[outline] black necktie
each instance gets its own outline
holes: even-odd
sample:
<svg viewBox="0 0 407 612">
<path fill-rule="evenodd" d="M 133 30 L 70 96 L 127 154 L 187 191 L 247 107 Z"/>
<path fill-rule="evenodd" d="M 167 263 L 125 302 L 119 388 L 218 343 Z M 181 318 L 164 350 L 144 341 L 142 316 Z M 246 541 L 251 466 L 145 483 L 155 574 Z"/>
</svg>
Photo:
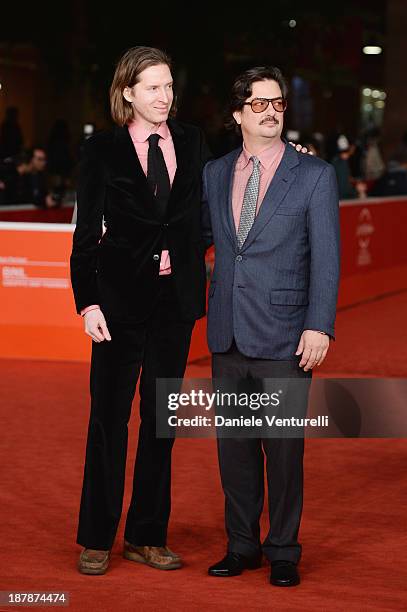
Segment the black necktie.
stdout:
<svg viewBox="0 0 407 612">
<path fill-rule="evenodd" d="M 159 213 L 164 215 L 171 189 L 170 181 L 167 168 L 165 162 L 162 151 L 158 144 L 160 137 L 158 134 L 151 134 L 148 139 L 149 143 L 148 155 L 147 178 L 148 183 L 152 192 L 156 197 L 159 204 Z"/>
<path fill-rule="evenodd" d="M 155 197 L 156 203 L 156 213 L 161 222 L 165 220 L 167 212 L 167 207 L 171 189 L 170 179 L 161 148 L 158 145 L 160 137 L 158 134 L 151 134 L 148 139 L 149 143 L 147 173 L 147 180 L 151 190 Z M 167 239 L 165 231 L 162 240 L 162 249 L 167 249 Z"/>
</svg>

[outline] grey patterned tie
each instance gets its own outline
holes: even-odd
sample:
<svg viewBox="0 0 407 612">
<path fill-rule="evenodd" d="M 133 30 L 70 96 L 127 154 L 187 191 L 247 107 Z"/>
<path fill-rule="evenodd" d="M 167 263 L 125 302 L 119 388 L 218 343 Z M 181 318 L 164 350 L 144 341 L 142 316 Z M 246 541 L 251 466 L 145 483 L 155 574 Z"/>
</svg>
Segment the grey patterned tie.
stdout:
<svg viewBox="0 0 407 612">
<path fill-rule="evenodd" d="M 258 158 L 254 156 L 250 157 L 253 163 L 253 169 L 246 186 L 237 235 L 237 241 L 239 249 L 241 249 L 255 220 L 257 201 L 259 192 L 260 174 L 260 163 Z"/>
</svg>

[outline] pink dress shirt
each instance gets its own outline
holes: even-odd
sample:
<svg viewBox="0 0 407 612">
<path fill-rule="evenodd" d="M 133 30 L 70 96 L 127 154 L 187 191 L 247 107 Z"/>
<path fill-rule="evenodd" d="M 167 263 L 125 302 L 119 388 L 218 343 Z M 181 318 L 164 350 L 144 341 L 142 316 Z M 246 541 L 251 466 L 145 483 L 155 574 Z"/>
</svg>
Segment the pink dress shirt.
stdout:
<svg viewBox="0 0 407 612">
<path fill-rule="evenodd" d="M 134 120 L 128 127 L 131 138 L 143 170 L 147 177 L 148 151 L 149 148 L 148 137 L 154 132 L 141 125 Z M 161 123 L 156 133 L 160 135 L 159 145 L 161 148 L 168 171 L 171 187 L 175 176 L 177 165 L 175 151 L 172 137 L 169 129 L 167 123 Z M 167 275 L 171 274 L 171 267 L 170 256 L 168 250 L 163 250 L 161 254 L 160 267 L 159 275 Z M 99 305 L 90 305 L 81 311 L 81 316 L 92 310 L 98 309 Z"/>
<path fill-rule="evenodd" d="M 237 232 L 239 225 L 245 191 L 247 183 L 253 170 L 253 164 L 250 160 L 251 155 L 243 145 L 243 149 L 238 159 L 235 166 L 234 178 L 232 196 L 232 207 L 235 226 Z M 259 194 L 257 202 L 256 215 L 257 215 L 265 194 L 276 171 L 282 159 L 285 149 L 285 143 L 280 140 L 260 153 L 256 155 L 260 162 L 260 177 Z"/>
</svg>

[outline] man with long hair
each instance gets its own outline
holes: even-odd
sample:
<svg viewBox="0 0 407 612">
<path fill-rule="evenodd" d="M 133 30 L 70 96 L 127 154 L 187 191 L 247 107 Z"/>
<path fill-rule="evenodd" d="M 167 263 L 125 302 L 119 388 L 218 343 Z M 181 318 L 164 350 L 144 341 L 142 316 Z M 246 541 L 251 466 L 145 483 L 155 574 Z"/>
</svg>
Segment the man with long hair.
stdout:
<svg viewBox="0 0 407 612">
<path fill-rule="evenodd" d="M 174 97 L 170 58 L 161 50 L 148 47 L 136 47 L 128 50 L 118 62 L 110 91 L 111 113 L 116 127 L 93 136 L 86 142 L 79 175 L 77 199 L 78 209 L 71 259 L 71 277 L 77 310 L 84 318 L 85 331 L 93 339 L 90 377 L 91 405 L 77 542 L 84 547 L 79 558 L 79 571 L 86 574 L 102 574 L 106 571 L 122 509 L 129 420 L 132 402 L 140 373 L 140 426 L 132 496 L 125 527 L 124 558 L 164 570 L 181 568 L 181 558 L 167 547 L 167 530 L 170 512 L 171 455 L 173 438 L 156 438 L 156 378 L 183 378 L 194 322 L 205 314 L 206 271 L 200 221 L 201 203 L 201 173 L 209 155 L 201 130 L 170 118 Z M 103 220 L 107 231 L 102 235 Z"/>
</svg>

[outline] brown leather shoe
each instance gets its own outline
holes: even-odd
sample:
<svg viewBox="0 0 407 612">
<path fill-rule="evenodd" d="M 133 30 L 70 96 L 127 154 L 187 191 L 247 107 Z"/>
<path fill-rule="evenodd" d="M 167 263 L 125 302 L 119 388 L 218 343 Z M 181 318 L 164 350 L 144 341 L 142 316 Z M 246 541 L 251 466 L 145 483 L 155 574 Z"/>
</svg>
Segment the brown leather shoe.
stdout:
<svg viewBox="0 0 407 612">
<path fill-rule="evenodd" d="M 78 569 L 80 573 L 94 575 L 101 575 L 105 573 L 109 565 L 110 551 L 90 549 L 84 549 L 79 556 Z"/>
<path fill-rule="evenodd" d="M 168 570 L 182 568 L 182 561 L 179 555 L 173 552 L 167 547 L 134 546 L 125 540 L 124 544 L 123 557 L 129 560 L 145 564 L 157 569 Z"/>
<path fill-rule="evenodd" d="M 178 560 L 182 562 L 181 556 L 178 554 L 173 552 L 169 547 L 165 546 L 164 548 L 166 552 L 167 555 L 171 556 L 174 560 Z"/>
</svg>

